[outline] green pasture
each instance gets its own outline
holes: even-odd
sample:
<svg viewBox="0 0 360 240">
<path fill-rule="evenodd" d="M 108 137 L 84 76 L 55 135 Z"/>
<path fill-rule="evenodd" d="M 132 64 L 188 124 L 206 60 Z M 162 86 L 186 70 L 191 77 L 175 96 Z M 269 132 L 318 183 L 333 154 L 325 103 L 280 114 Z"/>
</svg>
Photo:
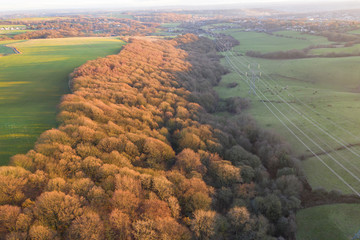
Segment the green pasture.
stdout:
<svg viewBox="0 0 360 240">
<path fill-rule="evenodd" d="M 4 45 L 0 45 L 0 56 L 3 55 L 7 55 L 12 54 L 15 52 L 11 49 L 13 48 L 10 48 Z"/>
<path fill-rule="evenodd" d="M 236 96 L 246 97 L 251 100 L 251 107 L 244 112 L 249 114 L 257 121 L 259 125 L 277 134 L 287 142 L 296 156 L 303 159 L 302 163 L 305 176 L 313 188 L 323 188 L 329 191 L 338 190 L 346 194 L 355 193 L 340 178 L 350 185 L 355 191 L 360 192 L 360 157 L 360 94 L 360 67 L 360 57 L 324 58 L 314 58 L 279 60 L 263 59 L 246 57 L 243 53 L 250 50 L 265 52 L 270 52 L 282 50 L 303 49 L 308 45 L 331 44 L 326 38 L 288 31 L 276 33 L 293 37 L 304 37 L 308 40 L 271 36 L 263 33 L 247 32 L 239 32 L 235 30 L 226 31 L 240 41 L 240 45 L 234 48 L 234 53 L 227 56 L 240 74 L 236 73 L 226 59 L 222 59 L 223 64 L 234 71 L 224 76 L 219 85 L 215 88 L 221 98 Z M 360 205 L 340 205 L 323 206 L 302 210 L 297 214 L 298 228 L 297 239 L 303 240 L 312 239 L 322 239 L 333 240 L 350 239 L 360 228 Z M 331 52 L 344 53 L 358 51 L 359 45 L 348 47 L 316 49 L 310 53 L 326 53 Z M 249 81 L 251 74 L 248 62 L 257 63 L 250 66 L 258 77 L 262 71 L 261 80 L 255 80 L 256 90 L 260 98 L 249 92 Z M 234 88 L 228 88 L 227 83 L 238 82 L 238 86 Z M 264 100 L 268 106 L 277 116 L 276 118 L 265 105 Z M 344 144 L 349 149 L 338 149 Z M 303 144 L 307 145 L 313 152 L 309 151 Z M 280 122 L 285 123 L 292 133 Z M 329 168 L 336 172 L 337 177 Z"/>
<path fill-rule="evenodd" d="M 297 37 L 306 38 L 306 40 L 299 39 L 293 38 L 279 37 L 274 35 L 270 35 L 265 33 L 253 32 L 247 32 L 239 30 L 232 29 L 223 31 L 223 33 L 228 34 L 240 41 L 240 45 L 233 48 L 234 51 L 239 52 L 243 54 L 249 51 L 258 51 L 264 53 L 274 52 L 279 51 L 285 51 L 295 49 L 303 49 L 312 45 L 325 44 L 330 44 L 327 39 L 323 37 L 306 34 L 302 34 L 295 32 L 288 31 L 274 32 L 283 35 L 292 35 L 293 37 Z"/>
<path fill-rule="evenodd" d="M 360 63 L 360 57 L 324 58 L 314 58 L 279 60 L 264 59 L 247 57 L 242 54 L 249 50 L 264 52 L 271 52 L 280 50 L 301 49 L 306 45 L 331 44 L 325 38 L 294 32 L 277 32 L 280 34 L 295 37 L 304 37 L 308 40 L 299 40 L 292 38 L 282 38 L 288 42 L 276 47 L 276 43 L 281 42 L 280 37 L 272 36 L 262 33 L 227 31 L 241 42 L 233 54 L 227 54 L 230 60 L 240 74 L 233 71 L 222 79 L 219 85 L 215 88 L 221 98 L 236 96 L 246 97 L 251 100 L 251 107 L 244 112 L 249 114 L 262 126 L 276 133 L 288 143 L 295 155 L 302 159 L 304 173 L 313 188 L 323 188 L 327 190 L 338 190 L 349 195 L 355 193 L 340 178 L 350 185 L 356 191 L 360 192 L 360 183 L 357 179 L 360 175 L 360 163 L 359 159 L 360 151 L 360 94 L 360 71 L 358 67 Z M 297 239 L 350 239 L 360 228 L 359 215 L 360 205 L 330 205 L 301 210 L 297 215 L 298 229 Z M 260 96 L 259 98 L 249 92 L 249 81 L 251 75 L 248 62 L 257 63 L 250 66 L 258 77 L 262 71 L 261 80 L 255 80 L 256 91 Z M 314 50 L 310 53 L 324 53 L 331 52 L 344 53 L 357 50 L 360 46 L 356 45 L 352 47 L 328 48 Z M 233 68 L 224 57 L 221 62 L 232 70 Z M 228 88 L 227 83 L 238 82 L 238 86 L 234 88 Z M 265 105 L 264 100 L 276 116 L 273 115 Z M 339 149 L 344 144 L 349 149 Z M 309 151 L 303 144 L 307 145 L 313 152 Z M 292 133 L 280 122 L 285 123 Z M 329 168 L 336 172 L 337 177 Z"/>
<path fill-rule="evenodd" d="M 23 25 L 4 25 L 0 24 L 0 28 L 4 28 L 8 27 L 9 28 L 13 27 L 14 28 L 19 27 L 20 28 L 24 28 L 27 26 Z"/>
<path fill-rule="evenodd" d="M 302 210 L 298 212 L 296 218 L 298 229 L 296 236 L 297 240 L 349 240 L 353 238 L 356 233 L 360 230 L 360 204 L 336 204 L 334 205 L 327 205 L 314 207 Z"/>
<path fill-rule="evenodd" d="M 34 30 L 0 30 L 0 36 L 6 36 L 10 37 L 20 34 L 25 33 L 31 31 L 32 31 Z"/>
<path fill-rule="evenodd" d="M 359 87 L 358 77 L 360 73 L 355 67 L 360 58 L 355 58 L 352 62 L 350 58 L 324 59 L 319 58 L 295 60 L 273 60 L 253 59 L 235 55 L 228 57 L 243 74 L 240 78 L 235 72 L 226 75 L 216 88 L 221 98 L 240 96 L 251 99 L 251 106 L 246 112 L 255 118 L 260 125 L 279 134 L 290 145 L 297 156 L 306 159 L 303 163 L 306 176 L 313 187 L 323 187 L 329 190 L 338 189 L 346 193 L 352 193 L 351 189 L 345 185 L 317 158 L 311 158 L 312 154 L 294 135 L 298 136 L 315 154 L 332 151 L 343 144 L 360 144 L 360 96 L 357 92 Z M 346 168 L 351 170 L 355 175 L 360 176 L 360 164 L 356 155 L 347 152 L 335 151 L 328 156 L 325 154 L 321 155 L 321 159 L 332 168 L 353 187 L 360 192 L 360 183 L 333 160 L 335 158 Z M 248 80 L 244 73 L 249 71 L 246 60 L 259 62 L 261 67 L 259 71 L 263 71 L 262 79 L 256 81 L 257 91 L 260 95 L 260 99 L 249 92 Z M 263 101 L 271 101 L 267 105 L 276 113 L 280 120 L 269 111 Z M 227 83 L 234 82 L 240 83 L 236 88 L 228 88 Z M 360 149 L 356 147 L 349 147 L 356 153 L 360 155 Z M 294 132 L 292 133 L 279 121 L 281 120 Z M 350 72 L 345 77 L 341 76 L 347 68 Z M 223 59 L 224 65 L 228 63 Z M 338 60 L 338 64 L 333 63 Z M 351 67 L 355 69 L 350 71 Z"/>
<path fill-rule="evenodd" d="M 56 119 L 57 107 L 63 94 L 69 93 L 68 84 L 68 76 L 74 69 L 89 60 L 108 55 L 118 53 L 124 43 L 116 38 L 63 38 L 61 39 L 44 39 L 30 40 L 21 42 L 17 41 L 9 42 L 0 42 L 0 45 L 7 44 L 15 47 L 20 50 L 23 54 L 16 54 L 0 57 L 0 164 L 7 164 L 11 155 L 19 153 L 24 153 L 32 147 L 37 138 L 43 131 L 56 126 Z"/>
</svg>

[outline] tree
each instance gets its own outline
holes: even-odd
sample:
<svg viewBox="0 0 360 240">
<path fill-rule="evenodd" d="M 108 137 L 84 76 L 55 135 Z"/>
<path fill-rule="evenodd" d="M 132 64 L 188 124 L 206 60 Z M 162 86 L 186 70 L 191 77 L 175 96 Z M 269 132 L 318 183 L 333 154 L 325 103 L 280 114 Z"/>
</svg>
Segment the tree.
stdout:
<svg viewBox="0 0 360 240">
<path fill-rule="evenodd" d="M 171 147 L 167 144 L 157 139 L 151 138 L 147 138 L 144 143 L 143 147 L 144 159 L 145 162 L 147 167 L 149 167 L 157 169 L 164 169 L 166 165 L 166 164 L 170 163 L 168 162 L 175 157 L 175 153 Z"/>
<path fill-rule="evenodd" d="M 102 221 L 97 213 L 89 211 L 88 211 L 83 214 L 79 216 L 72 222 L 70 227 L 68 228 L 67 233 L 68 239 L 81 240 L 101 240 L 105 238 L 104 235 L 104 226 Z"/>
<path fill-rule="evenodd" d="M 139 220 L 135 221 L 132 225 L 132 230 L 133 228 L 132 234 L 135 240 L 153 240 L 157 239 L 157 234 L 155 228 L 155 223 L 154 221 L 149 219 L 144 219 L 146 220 Z"/>
<path fill-rule="evenodd" d="M 281 215 L 282 211 L 281 207 L 281 203 L 278 197 L 277 196 L 272 194 L 265 197 L 264 202 L 265 211 L 264 212 L 266 217 L 272 221 L 275 222 L 278 220 Z"/>
<path fill-rule="evenodd" d="M 35 203 L 34 210 L 34 215 L 40 222 L 61 233 L 64 232 L 74 219 L 82 214 L 83 210 L 80 203 L 79 199 L 75 197 L 69 196 L 62 192 L 52 191 L 54 192 L 45 192 L 38 197 Z"/>
<path fill-rule="evenodd" d="M 171 211 L 169 208 L 167 203 L 163 201 L 155 199 L 147 199 L 149 200 L 145 200 L 140 204 L 139 208 L 139 212 L 143 218 L 154 219 L 160 218 L 171 217 Z"/>
<path fill-rule="evenodd" d="M 200 154 L 196 153 L 191 149 L 186 149 L 182 150 L 176 157 L 176 161 L 174 167 L 174 169 L 176 169 L 183 173 L 189 174 L 190 172 L 195 171 L 199 172 L 203 174 L 206 172 L 206 169 L 202 164 L 200 160 Z"/>
<path fill-rule="evenodd" d="M 16 230 L 16 222 L 21 210 L 19 207 L 15 206 L 7 205 L 2 205 L 4 206 L 0 206 L 0 234 L 7 233 L 11 232 Z"/>
<path fill-rule="evenodd" d="M 26 184 L 28 183 L 28 176 L 31 173 L 20 167 L 2 167 L 0 170 L 0 204 L 18 204 L 25 200 L 26 197 L 24 192 Z"/>
<path fill-rule="evenodd" d="M 110 213 L 109 220 L 112 231 L 115 239 L 124 240 L 132 239 L 131 238 L 131 226 L 130 228 L 131 222 L 129 216 L 129 215 L 116 208 Z"/>
<path fill-rule="evenodd" d="M 235 229 L 236 234 L 241 231 L 250 218 L 250 214 L 247 209 L 246 207 L 233 207 L 228 213 L 227 215 L 229 222 L 233 228 L 234 231 Z"/>
<path fill-rule="evenodd" d="M 112 199 L 113 203 L 113 206 L 126 213 L 130 214 L 130 215 L 134 213 L 138 206 L 140 201 L 139 198 L 137 198 L 135 194 L 129 191 L 117 190 L 116 190 L 113 195 Z"/>
<path fill-rule="evenodd" d="M 45 240 L 60 239 L 57 235 L 56 231 L 53 230 L 45 226 L 39 225 L 34 225 L 30 228 L 29 233 L 29 238 L 32 240 Z"/>
<path fill-rule="evenodd" d="M 213 239 L 214 236 L 218 233 L 221 219 L 220 215 L 213 211 L 210 211 L 198 210 L 194 212 L 193 218 L 191 221 L 191 229 L 194 233 L 197 239 L 202 240 L 206 240 Z"/>
<path fill-rule="evenodd" d="M 286 176 L 282 176 L 276 180 L 276 182 L 278 189 L 280 189 L 283 194 L 289 197 L 294 196 L 298 198 L 302 190 L 302 184 L 299 180 L 295 175 L 284 175 Z"/>
</svg>

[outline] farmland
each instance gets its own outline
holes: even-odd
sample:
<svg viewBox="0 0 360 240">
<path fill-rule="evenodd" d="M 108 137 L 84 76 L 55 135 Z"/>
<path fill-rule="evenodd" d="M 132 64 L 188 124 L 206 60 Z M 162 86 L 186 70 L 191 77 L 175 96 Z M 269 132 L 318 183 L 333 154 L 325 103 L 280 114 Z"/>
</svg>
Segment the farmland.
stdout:
<svg viewBox="0 0 360 240">
<path fill-rule="evenodd" d="M 254 117 L 261 126 L 277 133 L 289 143 L 295 155 L 302 159 L 301 163 L 308 181 L 313 188 L 322 188 L 329 191 L 338 190 L 346 194 L 360 193 L 360 164 L 358 160 L 360 150 L 359 146 L 360 122 L 360 108 L 359 85 L 358 81 L 360 74 L 358 66 L 360 62 L 360 57 L 326 58 L 313 58 L 278 60 L 270 59 L 253 58 L 245 56 L 246 52 L 255 50 L 264 53 L 297 49 L 302 49 L 313 44 L 332 44 L 328 40 L 322 37 L 300 34 L 305 40 L 279 37 L 263 33 L 251 32 L 240 32 L 236 30 L 227 30 L 226 33 L 231 35 L 240 41 L 240 45 L 235 47 L 230 51 L 224 54 L 223 64 L 233 71 L 224 77 L 216 89 L 221 98 L 239 96 L 251 99 L 251 107 L 245 112 Z M 299 239 L 331 239 L 321 234 L 329 229 L 329 224 L 338 224 L 339 226 L 333 229 L 333 239 L 347 239 L 348 236 L 356 225 L 349 224 L 348 228 L 344 227 L 346 218 L 339 219 L 329 218 L 329 223 L 323 223 L 315 224 L 310 233 L 311 238 L 303 234 L 305 225 L 300 224 Z M 358 45 L 350 47 L 314 49 L 314 53 L 325 52 L 351 52 L 358 49 Z M 316 208 L 299 211 L 297 219 L 300 223 L 306 222 L 309 214 L 316 214 Z M 332 207 L 340 211 L 342 205 L 323 206 L 320 210 L 325 214 L 330 214 Z M 254 91 L 249 91 L 249 86 L 254 72 Z M 287 32 L 279 33 L 283 35 L 295 36 L 300 33 Z M 360 207 L 357 205 L 348 205 L 349 212 Z M 234 82 L 238 83 L 237 87 L 229 89 L 228 84 Z"/>
<path fill-rule="evenodd" d="M 16 54 L 0 57 L 0 67 L 1 71 L 0 78 L 0 164 L 7 164 L 11 155 L 19 153 L 23 153 L 30 149 L 39 135 L 45 130 L 56 126 L 56 107 L 60 100 L 61 96 L 69 92 L 68 85 L 68 75 L 77 67 L 91 59 L 119 52 L 124 43 L 116 38 L 68 38 L 66 39 L 43 39 L 23 41 L 14 41 L 0 42 L 0 45 L 9 45 L 15 47 L 20 50 L 23 54 Z M 0 47 L 0 51 L 8 50 L 4 47 Z"/>
<path fill-rule="evenodd" d="M 336 204 L 338 205 L 319 206 L 300 211 L 297 215 L 297 222 L 299 230 L 296 235 L 298 240 L 324 239 L 329 240 L 347 240 L 352 238 L 359 229 L 360 223 L 360 217 L 359 219 L 360 210 L 359 206 L 355 204 Z"/>
</svg>

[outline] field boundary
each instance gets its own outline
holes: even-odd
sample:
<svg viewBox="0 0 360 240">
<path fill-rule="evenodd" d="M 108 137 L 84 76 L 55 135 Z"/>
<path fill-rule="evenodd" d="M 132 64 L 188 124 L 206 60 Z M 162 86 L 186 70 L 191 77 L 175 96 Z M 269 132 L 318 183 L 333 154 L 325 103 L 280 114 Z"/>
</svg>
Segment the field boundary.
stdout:
<svg viewBox="0 0 360 240">
<path fill-rule="evenodd" d="M 3 46 L 5 46 L 12 49 L 15 55 L 16 54 L 22 54 L 22 52 L 18 49 L 15 47 L 10 46 L 6 45 Z"/>
</svg>

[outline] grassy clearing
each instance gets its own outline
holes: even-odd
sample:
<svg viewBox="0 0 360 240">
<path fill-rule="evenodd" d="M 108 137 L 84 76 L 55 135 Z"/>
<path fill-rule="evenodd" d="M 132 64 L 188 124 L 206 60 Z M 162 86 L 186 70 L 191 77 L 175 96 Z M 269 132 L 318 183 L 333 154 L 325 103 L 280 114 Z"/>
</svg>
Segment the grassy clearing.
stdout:
<svg viewBox="0 0 360 240">
<path fill-rule="evenodd" d="M 293 38 L 279 37 L 274 35 L 270 35 L 265 33 L 251 32 L 246 32 L 232 29 L 230 30 L 223 31 L 223 33 L 229 34 L 240 41 L 240 46 L 235 46 L 234 51 L 242 53 L 246 53 L 248 51 L 258 51 L 264 53 L 279 51 L 285 51 L 295 49 L 303 49 L 311 45 L 323 44 L 327 44 L 329 43 L 326 38 L 306 34 L 302 34 L 295 32 L 285 31 L 277 32 L 278 34 L 287 35 L 292 35 L 293 37 L 297 37 L 306 38 L 306 40 L 299 39 Z"/>
<path fill-rule="evenodd" d="M 0 42 L 0 45 L 8 44 L 17 48 L 23 53 L 19 55 L 14 55 L 4 56 L 0 58 L 0 113 L 0 165 L 8 163 L 9 157 L 17 153 L 24 153 L 32 147 L 37 137 L 45 130 L 56 126 L 55 115 L 56 117 L 56 107 L 59 102 L 62 95 L 69 92 L 68 85 L 68 75 L 77 67 L 89 60 L 108 55 L 118 53 L 124 43 L 116 38 L 66 38 L 64 39 L 42 39 L 19 42 L 12 41 Z"/>
<path fill-rule="evenodd" d="M 296 235 L 296 239 L 301 240 L 313 240 L 317 239 L 336 240 L 347 240 L 352 238 L 360 229 L 360 205 L 356 204 L 337 204 L 335 205 L 329 205 L 314 207 L 299 211 L 296 218 L 299 230 Z"/>
</svg>

